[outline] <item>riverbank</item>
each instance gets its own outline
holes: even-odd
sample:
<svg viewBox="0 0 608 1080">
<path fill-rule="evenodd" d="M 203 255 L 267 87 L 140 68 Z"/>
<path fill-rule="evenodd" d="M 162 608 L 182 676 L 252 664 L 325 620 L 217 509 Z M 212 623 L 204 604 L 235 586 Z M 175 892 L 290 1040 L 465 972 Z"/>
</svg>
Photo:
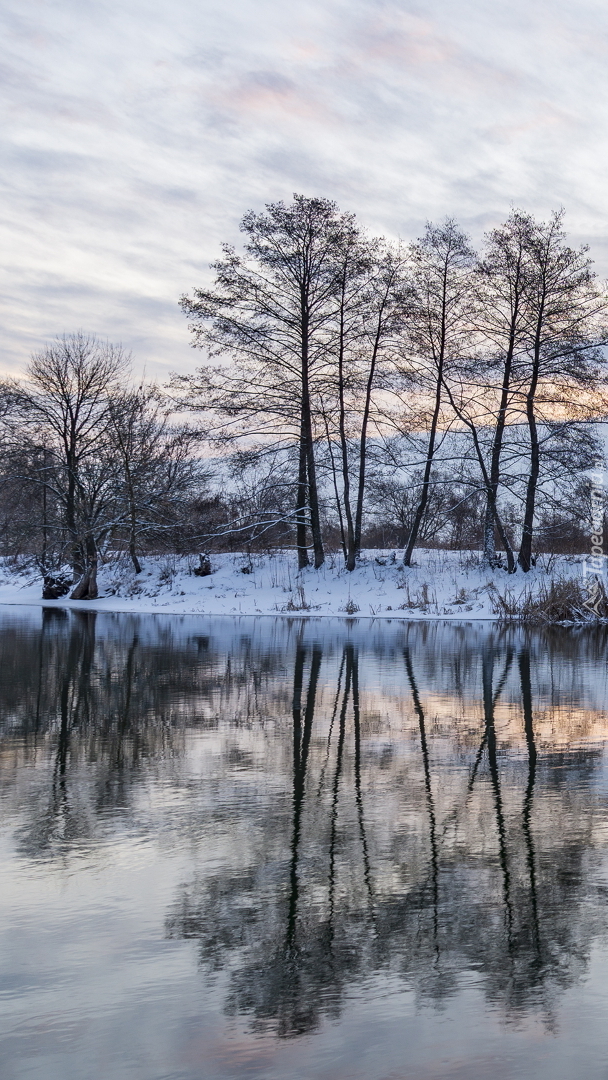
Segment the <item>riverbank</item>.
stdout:
<svg viewBox="0 0 608 1080">
<path fill-rule="evenodd" d="M 502 570 L 491 570 L 482 565 L 479 552 L 417 551 L 415 567 L 405 569 L 399 562 L 399 552 L 366 551 L 354 572 L 346 572 L 340 555 L 330 555 L 320 571 L 308 568 L 298 574 L 293 552 L 266 555 L 224 554 L 211 556 L 211 574 L 196 576 L 197 557 L 155 556 L 142 559 L 142 573 L 138 575 L 124 558 L 103 564 L 99 573 L 99 597 L 96 601 L 42 600 L 42 578 L 35 570 L 3 559 L 0 569 L 0 603 L 12 605 L 45 605 L 98 611 L 221 615 L 314 616 L 373 618 L 479 620 L 515 617 L 542 604 L 549 594 L 564 593 L 583 600 L 583 556 L 540 556 L 534 570 L 509 576 Z"/>
</svg>

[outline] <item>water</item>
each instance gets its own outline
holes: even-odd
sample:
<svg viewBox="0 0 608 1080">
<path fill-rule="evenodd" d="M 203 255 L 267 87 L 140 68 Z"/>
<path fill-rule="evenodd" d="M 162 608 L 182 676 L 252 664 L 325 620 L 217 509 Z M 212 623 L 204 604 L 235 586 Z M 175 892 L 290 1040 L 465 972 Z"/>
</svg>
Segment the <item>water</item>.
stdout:
<svg viewBox="0 0 608 1080">
<path fill-rule="evenodd" d="M 6 610 L 0 621 L 1 912 L 0 1059 L 2 1080 L 234 1080 L 416 1080 L 608 1078 L 608 792 L 606 763 L 608 638 L 605 632 L 501 630 L 491 626 L 110 615 Z"/>
</svg>

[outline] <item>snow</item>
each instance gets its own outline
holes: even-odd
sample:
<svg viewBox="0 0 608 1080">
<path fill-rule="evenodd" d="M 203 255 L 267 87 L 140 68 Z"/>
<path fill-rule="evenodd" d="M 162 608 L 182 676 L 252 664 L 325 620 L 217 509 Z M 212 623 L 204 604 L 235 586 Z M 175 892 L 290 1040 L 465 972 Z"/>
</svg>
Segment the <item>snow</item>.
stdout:
<svg viewBox="0 0 608 1080">
<path fill-rule="evenodd" d="M 211 555 L 212 575 L 200 578 L 192 572 L 198 564 L 197 557 L 157 556 L 142 558 L 143 573 L 137 575 L 123 557 L 103 564 L 98 575 L 99 599 L 95 601 L 71 601 L 67 597 L 54 601 L 43 601 L 41 576 L 31 569 L 16 569 L 8 558 L 0 562 L 0 605 L 33 605 L 113 612 L 303 617 L 312 616 L 406 619 L 484 620 L 497 618 L 497 594 L 516 600 L 557 578 L 583 578 L 583 556 L 540 556 L 536 567 L 528 574 L 518 573 L 512 576 L 483 566 L 478 552 L 416 551 L 416 565 L 406 569 L 399 563 L 400 552 L 366 551 L 353 573 L 345 571 L 341 555 L 329 555 L 322 569 L 297 571 L 294 552 L 279 552 L 267 555 L 223 554 Z"/>
</svg>

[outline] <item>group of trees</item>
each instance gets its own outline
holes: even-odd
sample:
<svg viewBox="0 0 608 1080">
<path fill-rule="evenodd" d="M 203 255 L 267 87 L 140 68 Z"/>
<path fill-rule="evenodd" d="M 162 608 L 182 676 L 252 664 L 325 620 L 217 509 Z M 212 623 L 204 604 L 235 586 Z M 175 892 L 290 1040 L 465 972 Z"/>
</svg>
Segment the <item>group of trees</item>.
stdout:
<svg viewBox="0 0 608 1080">
<path fill-rule="evenodd" d="M 197 434 L 186 426 L 172 423 L 172 408 L 151 385 L 129 386 L 129 360 L 121 349 L 81 334 L 62 337 L 32 358 L 25 381 L 6 382 L 2 387 L 2 526 L 4 549 L 35 553 L 40 568 L 46 576 L 67 562 L 72 567 L 73 598 L 94 598 L 97 594 L 97 573 L 99 554 L 109 542 L 128 551 L 136 572 L 140 572 L 139 551 L 151 539 L 181 527 L 183 502 L 199 493 L 206 477 L 194 451 Z"/>
<path fill-rule="evenodd" d="M 406 566 L 420 543 L 482 548 L 488 565 L 500 565 L 502 548 L 508 571 L 530 569 L 535 545 L 556 546 L 560 531 L 576 543 L 589 512 L 588 470 L 604 455 L 597 428 L 608 412 L 608 383 L 604 348 L 608 340 L 608 298 L 597 282 L 586 250 L 568 246 L 560 212 L 544 223 L 519 210 L 487 235 L 479 253 L 454 221 L 428 226 L 422 238 L 408 246 L 369 236 L 351 213 L 343 213 L 332 201 L 295 195 L 292 204 L 277 203 L 243 217 L 244 251 L 226 246 L 211 286 L 181 299 L 197 347 L 206 353 L 203 365 L 165 389 L 130 382 L 128 359 L 122 349 L 81 334 L 63 336 L 33 357 L 24 380 L 7 381 L 0 387 L 0 538 L 4 552 L 33 553 L 45 575 L 69 561 L 75 597 L 95 597 L 98 554 L 109 547 L 127 552 L 137 573 L 142 550 L 203 550 L 213 546 L 296 545 L 299 568 L 322 565 L 327 545 L 341 544 L 347 569 L 352 570 L 364 543 L 403 544 Z M 218 482 L 212 490 L 210 459 Z"/>
<path fill-rule="evenodd" d="M 248 213 L 240 224 L 246 240 L 242 255 L 228 245 L 215 267 L 215 285 L 181 298 L 196 345 L 208 354 L 203 367 L 175 383 L 190 408 L 203 410 L 212 435 L 226 446 L 246 446 L 250 458 L 267 459 L 276 475 L 277 456 L 283 454 L 283 477 L 289 471 L 299 568 L 309 562 L 308 536 L 316 568 L 324 559 L 322 521 L 333 501 L 347 568 L 352 570 L 361 547 L 363 518 L 375 489 L 397 486 L 410 502 L 404 560 L 409 565 L 441 488 L 458 489 L 451 511 L 464 504 L 483 516 L 483 551 L 488 564 L 497 563 L 496 542 L 504 549 L 508 571 L 530 569 L 540 504 L 545 519 L 562 520 L 567 507 L 584 514 L 584 472 L 602 452 L 595 425 L 607 415 L 605 345 L 608 340 L 608 297 L 598 284 L 585 249 L 567 245 L 560 212 L 544 223 L 519 210 L 486 236 L 479 254 L 454 221 L 428 226 L 422 239 L 408 247 L 367 236 L 352 214 L 342 213 L 332 201 L 296 196 L 291 205 L 269 203 L 264 214 Z"/>
</svg>

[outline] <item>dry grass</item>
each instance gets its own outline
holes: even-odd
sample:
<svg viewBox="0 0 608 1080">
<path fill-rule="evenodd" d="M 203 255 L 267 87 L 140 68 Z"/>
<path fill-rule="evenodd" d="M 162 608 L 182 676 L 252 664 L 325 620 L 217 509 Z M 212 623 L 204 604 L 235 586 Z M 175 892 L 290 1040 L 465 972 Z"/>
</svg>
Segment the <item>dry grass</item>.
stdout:
<svg viewBox="0 0 608 1080">
<path fill-rule="evenodd" d="M 572 578 L 556 578 L 542 584 L 535 592 L 530 588 L 525 589 L 517 598 L 511 590 L 506 590 L 504 595 L 494 589 L 492 593 L 493 607 L 495 612 L 503 622 L 524 622 L 529 624 L 544 625 L 563 623 L 599 622 L 608 619 L 608 599 L 603 583 L 596 578 L 585 580 Z"/>
<path fill-rule="evenodd" d="M 281 610 L 288 612 L 295 612 L 311 610 L 312 606 L 307 600 L 303 585 L 298 584 L 296 588 L 297 595 L 292 594 L 287 602 Z"/>
</svg>

